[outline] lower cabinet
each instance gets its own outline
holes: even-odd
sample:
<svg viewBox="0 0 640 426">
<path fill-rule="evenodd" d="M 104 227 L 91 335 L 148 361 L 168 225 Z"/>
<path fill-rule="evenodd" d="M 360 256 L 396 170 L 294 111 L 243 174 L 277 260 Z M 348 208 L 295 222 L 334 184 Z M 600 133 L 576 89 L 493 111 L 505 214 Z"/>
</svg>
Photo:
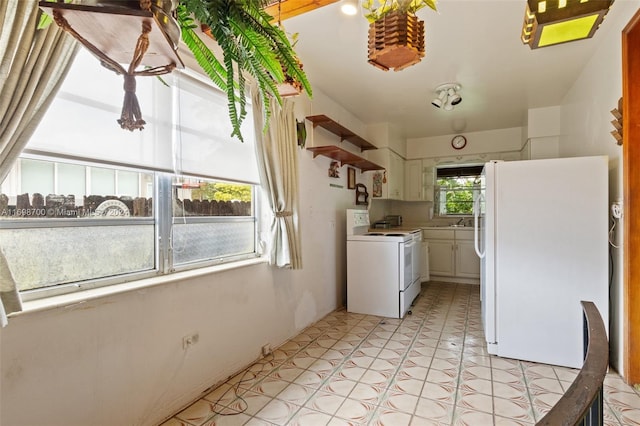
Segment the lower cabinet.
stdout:
<svg viewBox="0 0 640 426">
<path fill-rule="evenodd" d="M 420 282 L 430 281 L 429 250 L 429 244 L 426 240 L 422 240 L 421 245 L 421 254 L 422 258 L 420 268 Z"/>
<path fill-rule="evenodd" d="M 476 278 L 480 278 L 480 259 L 476 254 L 473 241 L 460 240 L 456 240 L 456 259 L 455 264 L 456 276 L 461 277 Z"/>
<path fill-rule="evenodd" d="M 429 239 L 429 246 L 430 254 L 429 252 L 430 275 L 447 276 L 455 276 L 455 261 L 454 250 L 455 244 L 453 241 L 443 240 L 435 240 Z"/>
<path fill-rule="evenodd" d="M 475 251 L 473 237 L 473 229 L 425 229 L 423 232 L 423 239 L 429 243 L 429 260 L 430 279 L 441 277 L 452 278 L 461 278 L 470 279 L 474 281 L 480 279 L 480 260 Z"/>
</svg>

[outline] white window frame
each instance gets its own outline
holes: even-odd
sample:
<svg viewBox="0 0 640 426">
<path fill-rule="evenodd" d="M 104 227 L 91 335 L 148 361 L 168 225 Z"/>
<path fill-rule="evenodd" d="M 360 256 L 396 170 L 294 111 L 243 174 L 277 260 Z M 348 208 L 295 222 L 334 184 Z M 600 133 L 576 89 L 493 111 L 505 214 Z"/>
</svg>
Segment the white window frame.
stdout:
<svg viewBox="0 0 640 426">
<path fill-rule="evenodd" d="M 85 194 L 91 194 L 91 166 L 115 169 L 114 176 L 115 194 L 108 194 L 118 196 L 118 170 L 152 173 L 154 177 L 153 216 L 146 218 L 120 218 L 116 219 L 70 218 L 30 218 L 0 219 L 1 228 L 6 230 L 35 227 L 111 226 L 143 224 L 155 226 L 154 265 L 153 269 L 125 273 L 109 277 L 99 277 L 80 282 L 71 282 L 37 289 L 21 291 L 22 299 L 27 301 L 154 277 L 170 275 L 175 272 L 207 268 L 213 266 L 260 258 L 260 194 L 257 173 L 253 172 L 251 180 L 244 182 L 235 177 L 231 179 L 216 175 L 217 170 L 207 173 L 197 172 L 191 175 L 196 178 L 252 185 L 252 215 L 248 217 L 216 216 L 173 218 L 170 186 L 174 176 L 183 176 L 184 171 L 180 169 L 181 160 L 166 163 L 166 155 L 181 155 L 183 149 L 191 149 L 191 165 L 195 165 L 193 149 L 200 149 L 184 145 L 180 136 L 181 126 L 180 114 L 175 112 L 181 101 L 179 93 L 183 83 L 188 88 L 196 82 L 198 93 L 202 90 L 211 90 L 212 96 L 222 96 L 226 106 L 226 95 L 212 85 L 207 79 L 192 71 L 174 72 L 176 80 L 172 90 L 159 92 L 156 88 L 152 90 L 154 101 L 141 98 L 141 105 L 145 106 L 151 122 L 162 123 L 166 129 L 168 120 L 172 122 L 172 141 L 178 140 L 177 145 L 167 151 L 166 145 L 153 152 L 152 156 L 164 155 L 161 166 L 148 164 L 148 156 L 144 157 L 141 164 L 117 161 L 108 156 L 97 159 L 80 153 L 51 150 L 37 145 L 24 150 L 20 158 L 63 162 L 85 166 Z M 171 229 L 176 220 L 188 223 L 231 221 L 251 221 L 253 225 L 253 252 L 237 255 L 206 259 L 175 265 L 171 253 Z M 91 108 L 98 108 L 111 114 L 120 107 L 86 97 L 74 88 L 67 93 L 59 93 L 60 98 L 67 102 L 81 102 Z M 3 189 L 19 195 L 20 162 L 16 164 L 16 171 L 3 183 Z M 253 129 L 249 115 L 243 128 L 244 140 Z M 143 130 L 150 138 L 158 135 L 157 128 Z M 54 166 L 53 188 L 58 188 L 57 166 Z M 218 119 L 228 126 L 229 115 L 225 114 Z M 114 120 L 106 125 L 117 126 Z"/>
</svg>

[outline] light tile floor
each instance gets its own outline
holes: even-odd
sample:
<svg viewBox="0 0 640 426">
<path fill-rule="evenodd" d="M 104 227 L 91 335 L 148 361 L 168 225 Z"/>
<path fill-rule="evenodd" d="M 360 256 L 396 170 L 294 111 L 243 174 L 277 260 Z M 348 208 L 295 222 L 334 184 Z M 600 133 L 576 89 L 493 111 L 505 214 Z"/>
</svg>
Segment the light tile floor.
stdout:
<svg viewBox="0 0 640 426">
<path fill-rule="evenodd" d="M 378 425 L 393 426 L 416 425 L 533 425 L 548 411 L 570 385 L 578 370 L 490 356 L 486 353 L 480 317 L 479 286 L 432 282 L 424 284 L 410 315 L 401 320 L 349 313 L 343 310 L 331 313 L 275 350 L 273 354 L 235 376 L 166 422 L 161 426 L 266 425 Z M 617 373 L 610 371 L 605 379 L 605 424 L 611 426 L 640 425 L 640 393 L 624 383 Z"/>
</svg>

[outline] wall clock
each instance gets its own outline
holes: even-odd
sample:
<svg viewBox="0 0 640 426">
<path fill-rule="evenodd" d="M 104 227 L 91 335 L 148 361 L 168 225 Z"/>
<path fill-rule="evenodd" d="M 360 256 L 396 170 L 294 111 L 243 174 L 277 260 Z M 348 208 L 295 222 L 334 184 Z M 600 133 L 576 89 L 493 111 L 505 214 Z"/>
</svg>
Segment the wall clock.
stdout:
<svg viewBox="0 0 640 426">
<path fill-rule="evenodd" d="M 452 138 L 451 143 L 452 147 L 455 149 L 459 150 L 465 147 L 467 142 L 466 138 L 461 135 L 457 135 Z"/>
</svg>

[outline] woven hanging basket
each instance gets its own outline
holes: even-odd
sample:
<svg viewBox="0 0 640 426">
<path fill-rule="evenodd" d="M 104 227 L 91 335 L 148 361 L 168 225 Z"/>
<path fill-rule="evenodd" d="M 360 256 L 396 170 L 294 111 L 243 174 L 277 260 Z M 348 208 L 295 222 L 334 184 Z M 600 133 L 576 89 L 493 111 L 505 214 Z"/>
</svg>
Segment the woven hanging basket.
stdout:
<svg viewBox="0 0 640 426">
<path fill-rule="evenodd" d="M 414 14 L 391 12 L 380 19 L 370 24 L 368 36 L 368 63 L 386 71 L 392 69 L 399 71 L 420 61 L 425 55 L 425 38 L 424 21 L 419 20 Z"/>
</svg>

